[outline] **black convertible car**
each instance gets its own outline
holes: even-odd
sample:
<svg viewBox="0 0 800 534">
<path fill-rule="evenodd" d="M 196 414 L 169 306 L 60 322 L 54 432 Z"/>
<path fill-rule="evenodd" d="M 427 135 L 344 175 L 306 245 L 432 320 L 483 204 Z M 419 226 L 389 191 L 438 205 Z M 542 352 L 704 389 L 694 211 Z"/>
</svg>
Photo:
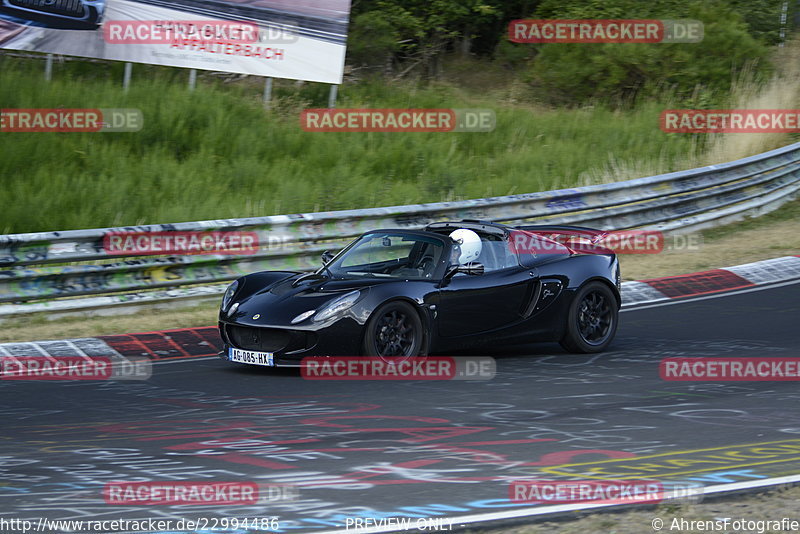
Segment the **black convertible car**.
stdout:
<svg viewBox="0 0 800 534">
<path fill-rule="evenodd" d="M 326 251 L 322 256 L 323 266 L 315 272 L 265 271 L 246 275 L 233 282 L 225 292 L 219 315 L 219 330 L 225 346 L 220 355 L 225 360 L 271 366 L 297 366 L 305 356 L 355 356 L 408 357 L 490 345 L 558 341 L 567 351 L 582 353 L 603 351 L 615 335 L 620 304 L 620 271 L 615 253 L 597 244 L 604 232 L 573 226 L 510 226 L 478 220 L 432 223 L 422 230 L 385 229 L 366 232 L 334 256 Z"/>
</svg>

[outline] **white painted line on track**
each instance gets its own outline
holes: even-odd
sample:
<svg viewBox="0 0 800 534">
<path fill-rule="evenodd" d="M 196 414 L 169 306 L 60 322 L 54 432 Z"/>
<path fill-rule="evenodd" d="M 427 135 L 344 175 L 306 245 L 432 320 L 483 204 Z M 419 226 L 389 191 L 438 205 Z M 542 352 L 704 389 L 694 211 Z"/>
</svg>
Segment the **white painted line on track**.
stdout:
<svg viewBox="0 0 800 534">
<path fill-rule="evenodd" d="M 621 508 L 635 506 L 643 506 L 647 503 L 635 505 L 626 504 L 622 505 L 611 503 L 599 503 L 593 504 L 585 502 L 571 504 L 542 506 L 463 516 L 427 518 L 440 520 L 454 526 L 465 526 L 470 524 L 540 516 L 558 514 L 577 511 L 596 510 L 611 508 Z M 702 495 L 721 493 L 761 488 L 782 484 L 800 483 L 800 474 L 754 481 L 747 481 L 709 486 L 703 489 Z M 363 528 L 349 528 L 321 531 L 316 534 L 367 534 L 406 531 L 407 529 L 401 526 L 391 527 L 387 526 L 377 527 Z M 666 499 L 658 503 L 651 503 L 651 505 L 661 504 L 669 501 Z M 485 528 L 491 528 L 487 524 Z"/>
<path fill-rule="evenodd" d="M 178 359 L 169 361 L 160 361 L 156 360 L 151 363 L 154 365 L 164 365 L 168 364 L 181 363 L 186 361 L 190 361 L 194 362 L 203 360 L 218 359 L 220 358 L 217 356 L 204 356 L 200 357 L 192 358 L 194 357 L 182 358 Z"/>
<path fill-rule="evenodd" d="M 620 312 L 632 311 L 670 305 L 693 302 L 710 299 L 719 298 L 752 292 L 766 290 L 779 287 L 796 284 L 800 283 L 800 279 L 797 279 L 779 283 L 746 288 L 722 292 L 714 294 L 697 296 L 698 297 L 687 297 L 671 299 L 651 304 L 634 305 L 630 307 L 623 306 Z"/>
</svg>

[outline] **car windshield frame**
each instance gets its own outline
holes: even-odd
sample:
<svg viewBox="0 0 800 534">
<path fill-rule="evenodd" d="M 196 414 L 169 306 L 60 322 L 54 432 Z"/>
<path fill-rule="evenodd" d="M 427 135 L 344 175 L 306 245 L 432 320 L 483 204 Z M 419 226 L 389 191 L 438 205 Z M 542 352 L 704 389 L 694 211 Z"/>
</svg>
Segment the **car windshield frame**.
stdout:
<svg viewBox="0 0 800 534">
<path fill-rule="evenodd" d="M 361 235 L 342 250 L 329 262 L 316 272 L 320 274 L 327 273 L 331 278 L 350 280 L 391 280 L 440 281 L 443 277 L 452 244 L 440 235 L 423 231 L 386 229 L 372 231 Z M 382 243 L 387 237 L 392 244 L 383 246 L 399 248 L 406 244 L 412 244 L 408 255 L 402 255 L 398 258 L 388 258 L 383 260 L 347 265 L 348 260 L 353 260 L 365 247 L 369 247 L 379 239 Z M 406 264 L 409 259 L 416 265 L 410 267 Z M 425 244 L 429 245 L 430 251 L 423 248 Z M 422 261 L 427 257 L 431 259 L 427 263 Z"/>
</svg>

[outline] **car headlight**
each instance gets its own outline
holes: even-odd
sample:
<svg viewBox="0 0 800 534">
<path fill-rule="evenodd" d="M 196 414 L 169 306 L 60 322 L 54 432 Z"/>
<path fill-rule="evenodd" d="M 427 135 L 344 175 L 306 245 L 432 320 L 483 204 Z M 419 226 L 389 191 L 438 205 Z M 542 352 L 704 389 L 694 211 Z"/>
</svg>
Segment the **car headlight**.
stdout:
<svg viewBox="0 0 800 534">
<path fill-rule="evenodd" d="M 296 324 L 303 321 L 315 313 L 316 310 L 310 310 L 300 314 L 293 319 L 291 320 L 291 324 Z"/>
<path fill-rule="evenodd" d="M 236 280 L 228 286 L 223 296 L 221 308 L 223 312 L 228 308 L 237 290 L 240 282 Z"/>
<path fill-rule="evenodd" d="M 356 290 L 346 294 L 334 300 L 319 310 L 319 312 L 315 314 L 312 320 L 315 322 L 321 322 L 352 307 L 357 301 L 360 296 L 360 291 Z"/>
</svg>

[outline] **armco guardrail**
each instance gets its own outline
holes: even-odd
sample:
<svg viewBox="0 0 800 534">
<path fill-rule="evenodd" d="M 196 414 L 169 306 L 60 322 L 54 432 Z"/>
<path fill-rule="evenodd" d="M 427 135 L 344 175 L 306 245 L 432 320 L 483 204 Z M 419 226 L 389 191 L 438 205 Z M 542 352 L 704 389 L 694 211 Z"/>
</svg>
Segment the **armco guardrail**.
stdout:
<svg viewBox="0 0 800 534">
<path fill-rule="evenodd" d="M 682 232 L 715 226 L 747 215 L 765 212 L 797 196 L 800 186 L 800 143 L 729 163 L 621 182 L 554 191 L 473 200 L 331 212 L 100 229 L 7 235 L 0 238 L 0 294 L 0 317 L 37 311 L 62 311 L 218 296 L 223 290 L 221 283 L 258 269 L 311 269 L 318 266 L 321 251 L 340 247 L 363 231 L 381 227 L 418 228 L 436 220 L 465 218 L 512 222 L 579 224 L 609 230 L 646 227 L 667 232 Z M 142 232 L 235 231 L 256 232 L 261 247 L 256 254 L 233 256 L 168 256 L 126 257 L 106 254 L 102 239 L 109 233 Z"/>
</svg>

